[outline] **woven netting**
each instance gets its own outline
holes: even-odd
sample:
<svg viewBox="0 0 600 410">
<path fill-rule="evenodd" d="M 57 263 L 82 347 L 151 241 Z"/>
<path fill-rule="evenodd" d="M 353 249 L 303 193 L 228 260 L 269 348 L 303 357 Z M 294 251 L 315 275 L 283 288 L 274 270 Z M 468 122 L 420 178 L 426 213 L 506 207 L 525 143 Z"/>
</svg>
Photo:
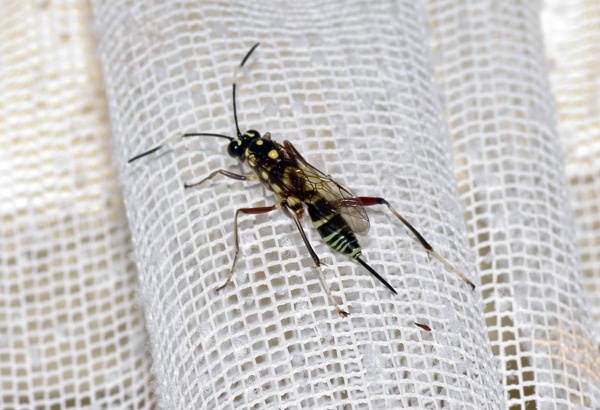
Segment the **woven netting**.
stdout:
<svg viewBox="0 0 600 410">
<path fill-rule="evenodd" d="M 592 303 L 585 291 L 561 147 L 556 125 L 553 98 L 548 80 L 549 64 L 545 61 L 537 5 L 532 2 L 487 4 L 472 2 L 430 2 L 430 13 L 438 75 L 446 100 L 447 115 L 454 141 L 456 173 L 466 210 L 470 242 L 477 253 L 482 295 L 485 301 L 484 315 L 494 354 L 500 359 L 508 405 L 517 408 L 598 408 L 600 404 L 600 366 L 592 318 Z"/>
<path fill-rule="evenodd" d="M 85 1 L 43 2 L 22 2 L 17 0 L 0 4 L 0 281 L 0 409 L 123 408 L 149 408 L 153 399 L 151 364 L 142 312 L 136 300 L 137 279 L 122 198 L 110 157 L 110 132 L 99 62 L 94 58 L 95 38 L 90 28 L 92 21 L 91 8 Z"/>
<path fill-rule="evenodd" d="M 600 2 L 588 1 L 571 1 L 567 3 L 548 0 L 548 5 L 542 14 L 549 61 L 553 66 L 550 77 L 553 83 L 558 117 L 558 129 L 561 135 L 566 158 L 566 170 L 571 189 L 571 199 L 576 217 L 580 262 L 584 275 L 583 282 L 588 294 L 587 305 L 595 324 L 594 329 L 596 342 L 600 341 L 600 157 Z"/>
<path fill-rule="evenodd" d="M 574 0 L 549 9 L 543 36 L 538 3 L 460 1 L 330 2 L 92 1 L 93 20 L 86 2 L 6 3 L 0 13 L 0 55 L 5 75 L 0 77 L 3 134 L 0 241 L 2 408 L 61 408 L 68 407 L 197 409 L 270 408 L 379 408 L 526 409 L 600 408 L 598 307 L 599 267 L 597 231 L 600 196 L 594 177 L 594 142 L 598 137 L 598 59 L 589 55 L 599 40 L 598 7 Z M 292 220 L 281 212 L 239 216 L 240 253 L 231 285 L 217 293 L 227 276 L 234 254 L 233 218 L 237 208 L 272 205 L 275 197 L 257 183 L 236 181 L 220 176 L 192 190 L 182 184 L 198 181 L 217 169 L 248 173 L 226 154 L 226 140 L 206 137 L 172 140 L 159 151 L 130 164 L 126 160 L 182 132 L 212 132 L 235 136 L 231 84 L 242 57 L 259 40 L 261 44 L 237 76 L 239 128 L 269 131 L 275 141 L 291 140 L 307 160 L 360 195 L 385 197 L 422 233 L 435 249 L 478 285 L 474 291 L 424 250 L 411 233 L 384 207 L 369 207 L 370 234 L 359 237 L 365 259 L 399 292 L 395 296 L 354 261 L 328 248 L 305 217 L 307 238 L 325 264 L 326 281 L 349 318 L 340 317 L 328 299 L 311 258 Z M 102 81 L 108 105 L 114 145 L 110 147 Z M 553 72 L 544 55 L 544 39 L 556 61 Z M 121 204 L 124 198 L 132 245 Z M 94 56 L 98 56 L 104 72 L 101 79 Z M 553 27 L 571 28 L 558 37 Z M 559 104 L 555 108 L 550 78 Z"/>
</svg>

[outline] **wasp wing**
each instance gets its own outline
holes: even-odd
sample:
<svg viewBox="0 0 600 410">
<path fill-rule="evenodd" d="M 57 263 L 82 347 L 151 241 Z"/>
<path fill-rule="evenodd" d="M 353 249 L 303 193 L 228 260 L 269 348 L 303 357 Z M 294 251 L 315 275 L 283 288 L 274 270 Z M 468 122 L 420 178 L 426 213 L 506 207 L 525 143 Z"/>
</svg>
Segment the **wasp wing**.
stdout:
<svg viewBox="0 0 600 410">
<path fill-rule="evenodd" d="M 328 176 L 323 173 L 307 162 L 295 147 L 288 141 L 284 141 L 283 146 L 286 151 L 295 162 L 307 181 L 318 191 L 343 218 L 354 233 L 363 235 L 367 233 L 370 226 L 368 216 L 359 198 L 349 189 L 338 183 Z"/>
</svg>

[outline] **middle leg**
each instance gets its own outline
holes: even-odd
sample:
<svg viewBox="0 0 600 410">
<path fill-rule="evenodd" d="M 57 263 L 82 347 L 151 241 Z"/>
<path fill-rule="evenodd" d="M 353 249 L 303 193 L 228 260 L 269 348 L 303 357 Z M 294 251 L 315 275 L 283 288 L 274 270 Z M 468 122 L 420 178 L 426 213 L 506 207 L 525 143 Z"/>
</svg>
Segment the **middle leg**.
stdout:
<svg viewBox="0 0 600 410">
<path fill-rule="evenodd" d="M 230 270 L 230 271 L 224 284 L 216 289 L 219 291 L 226 287 L 231 281 L 234 273 L 234 269 L 239 253 L 238 223 L 238 217 L 240 213 L 256 215 L 270 212 L 279 209 L 281 205 L 276 203 L 275 205 L 263 207 L 245 208 L 241 208 L 237 209 L 235 214 L 234 221 L 234 243 L 235 249 L 234 256 Z"/>
<path fill-rule="evenodd" d="M 350 314 L 346 311 L 342 310 L 338 303 L 336 301 L 326 281 L 325 275 L 321 267 L 322 263 L 309 242 L 305 232 L 297 215 L 293 211 L 286 207 L 283 208 L 289 216 L 293 219 L 310 254 L 319 272 L 320 279 L 328 297 L 334 306 L 334 307 L 340 316 L 346 317 Z"/>
</svg>

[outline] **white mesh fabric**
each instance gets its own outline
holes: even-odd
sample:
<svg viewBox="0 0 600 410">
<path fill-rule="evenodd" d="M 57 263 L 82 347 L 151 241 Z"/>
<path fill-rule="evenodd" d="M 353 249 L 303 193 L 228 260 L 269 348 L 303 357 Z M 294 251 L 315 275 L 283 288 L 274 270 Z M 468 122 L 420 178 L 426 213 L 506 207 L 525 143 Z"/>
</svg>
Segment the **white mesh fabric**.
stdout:
<svg viewBox="0 0 600 410">
<path fill-rule="evenodd" d="M 547 75 L 548 67 L 544 59 L 537 6 L 529 2 L 486 4 L 477 2 L 429 1 L 429 7 L 439 79 L 446 99 L 450 128 L 455 140 L 455 165 L 463 200 L 466 205 L 470 242 L 477 251 L 482 293 L 485 301 L 485 315 L 493 351 L 500 358 L 508 406 L 512 408 L 600 408 L 599 359 L 593 336 L 593 325 L 589 303 L 585 294 L 567 186 Z"/>
<path fill-rule="evenodd" d="M 598 177 L 600 173 L 600 82 L 600 2 L 588 1 L 547 1 L 548 5 L 542 14 L 548 55 L 553 66 L 551 77 L 557 105 L 558 122 L 566 157 L 566 173 L 571 186 L 571 199 L 576 217 L 579 251 L 587 295 L 588 309 L 592 314 L 596 344 L 600 342 L 600 184 Z"/>
<path fill-rule="evenodd" d="M 109 157 L 110 136 L 99 66 L 93 55 L 95 39 L 91 31 L 92 22 L 90 6 L 83 1 L 39 2 L 8 1 L 0 4 L 0 120 L 2 148 L 0 152 L 0 409 L 122 408 L 143 409 L 154 407 L 150 356 L 145 348 L 146 336 L 142 313 L 137 307 L 135 267 L 130 258 L 131 246 L 120 193 Z"/>
<path fill-rule="evenodd" d="M 532 2 L 428 1 L 302 3 L 176 1 L 93 1 L 94 25 L 85 1 L 4 2 L 0 8 L 0 77 L 3 147 L 0 163 L 0 301 L 1 408 L 149 408 L 186 409 L 207 408 L 520 408 L 561 409 L 600 408 L 598 261 L 598 187 L 594 162 L 598 125 L 598 4 L 587 0 L 548 1 L 542 38 L 538 6 Z M 259 187 L 219 177 L 199 189 L 184 192 L 183 181 L 198 180 L 217 168 L 239 170 L 225 152 L 226 141 L 206 138 L 175 142 L 160 152 L 129 165 L 125 160 L 184 130 L 232 134 L 231 77 L 242 56 L 257 41 L 263 42 L 240 75 L 240 127 L 271 132 L 276 140 L 290 139 L 310 162 L 362 195 L 383 195 L 412 222 L 439 251 L 480 286 L 474 292 L 423 250 L 410 234 L 386 209 L 369 209 L 372 225 L 369 237 L 360 237 L 366 259 L 400 292 L 395 297 L 354 262 L 327 249 L 306 219 L 305 228 L 316 251 L 325 261 L 328 282 L 350 318 L 340 319 L 327 299 L 308 253 L 291 220 L 280 213 L 240 217 L 241 250 L 233 285 L 216 295 L 233 258 L 233 215 L 236 207 L 272 204 L 272 197 Z M 135 283 L 119 185 L 109 164 L 107 119 L 94 52 L 102 60 L 114 139 L 113 156 L 125 195 L 139 282 Z M 136 309 L 136 284 L 146 320 L 154 362 L 151 375 L 141 311 Z M 548 77 L 552 80 L 559 113 L 557 126 Z M 552 68 L 543 59 L 543 37 L 552 58 Z M 559 134 L 566 150 L 566 173 L 559 141 Z M 423 331 L 412 322 L 428 324 L 433 331 Z M 96 52 L 92 28 L 100 41 Z"/>
<path fill-rule="evenodd" d="M 319 283 L 317 273 L 292 221 L 279 212 L 266 216 L 243 216 L 239 225 L 242 250 L 233 284 L 218 295 L 214 290 L 224 282 L 233 254 L 233 217 L 235 208 L 270 204 L 273 200 L 259 187 L 218 178 L 200 189 L 184 191 L 182 183 L 206 176 L 211 171 L 236 165 L 226 154 L 226 142 L 207 138 L 174 143 L 161 152 L 128 165 L 125 160 L 184 130 L 234 134 L 231 101 L 231 72 L 255 41 L 263 42 L 241 77 L 239 107 L 241 127 L 271 132 L 275 140 L 290 139 L 308 159 L 361 194 L 383 195 L 417 226 L 436 248 L 470 276 L 476 278 L 465 234 L 461 207 L 452 172 L 451 151 L 432 76 L 424 12 L 411 1 L 366 6 L 363 2 L 307 2 L 297 6 L 274 7 L 270 2 L 254 2 L 250 5 L 205 2 L 155 3 L 137 2 L 122 5 L 95 2 L 105 77 L 117 147 L 116 160 L 120 168 L 140 272 L 140 291 L 143 295 L 161 404 L 166 408 L 334 408 L 396 408 L 405 406 L 467 408 L 502 407 L 503 397 L 496 362 L 490 351 L 480 297 L 440 264 L 430 259 L 402 225 L 384 210 L 373 209 L 370 235 L 362 239 L 366 259 L 400 291 L 395 297 L 361 268 L 342 255 L 332 254 L 307 223 L 307 231 L 317 253 L 326 260 L 328 280 L 337 298 L 352 314 L 344 320 L 333 309 Z M 431 334 L 416 327 L 414 321 L 433 327 Z"/>
</svg>

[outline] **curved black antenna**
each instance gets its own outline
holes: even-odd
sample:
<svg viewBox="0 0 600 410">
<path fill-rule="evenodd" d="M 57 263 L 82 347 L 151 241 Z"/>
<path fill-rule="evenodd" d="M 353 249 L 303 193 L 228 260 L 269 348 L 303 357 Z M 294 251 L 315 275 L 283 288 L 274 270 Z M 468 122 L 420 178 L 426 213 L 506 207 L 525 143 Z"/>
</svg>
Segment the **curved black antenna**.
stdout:
<svg viewBox="0 0 600 410">
<path fill-rule="evenodd" d="M 232 141 L 234 138 L 224 135 L 220 134 L 208 133 L 187 133 L 169 139 L 162 144 L 151 149 L 147 151 L 135 156 L 128 160 L 128 163 L 130 163 L 155 152 L 162 148 L 162 147 L 175 138 L 180 138 L 202 136 L 208 136 L 222 138 Z M 236 82 L 234 81 L 232 90 L 233 92 L 233 102 L 234 118 L 238 137 L 242 136 L 238 123 L 236 103 Z M 239 68 L 242 68 L 255 49 L 261 44 L 257 42 L 248 52 L 242 60 L 240 64 Z M 236 76 L 235 80 L 237 80 L 237 71 L 235 72 Z"/>
<path fill-rule="evenodd" d="M 239 126 L 238 122 L 236 104 L 236 86 L 237 76 L 237 72 L 236 70 L 235 80 L 233 84 L 233 102 L 234 118 L 237 132 L 237 136 L 240 137 L 242 136 Z M 243 67 L 245 63 L 253 52 L 260 44 L 260 42 L 254 45 L 248 52 L 241 62 L 239 68 Z"/>
<path fill-rule="evenodd" d="M 165 145 L 172 140 L 178 138 L 192 137 L 201 136 L 206 136 L 222 138 L 227 139 L 231 141 L 235 139 L 226 135 L 211 133 L 187 133 L 182 135 L 178 135 L 169 139 L 162 144 L 155 147 L 145 152 L 135 156 L 128 160 L 128 163 L 130 163 L 155 152 L 162 148 Z"/>
<path fill-rule="evenodd" d="M 222 138 L 227 139 L 231 141 L 235 139 L 232 137 L 220 134 L 210 133 L 187 133 L 182 135 L 182 138 L 190 137 L 205 136 L 209 136 Z"/>
</svg>

